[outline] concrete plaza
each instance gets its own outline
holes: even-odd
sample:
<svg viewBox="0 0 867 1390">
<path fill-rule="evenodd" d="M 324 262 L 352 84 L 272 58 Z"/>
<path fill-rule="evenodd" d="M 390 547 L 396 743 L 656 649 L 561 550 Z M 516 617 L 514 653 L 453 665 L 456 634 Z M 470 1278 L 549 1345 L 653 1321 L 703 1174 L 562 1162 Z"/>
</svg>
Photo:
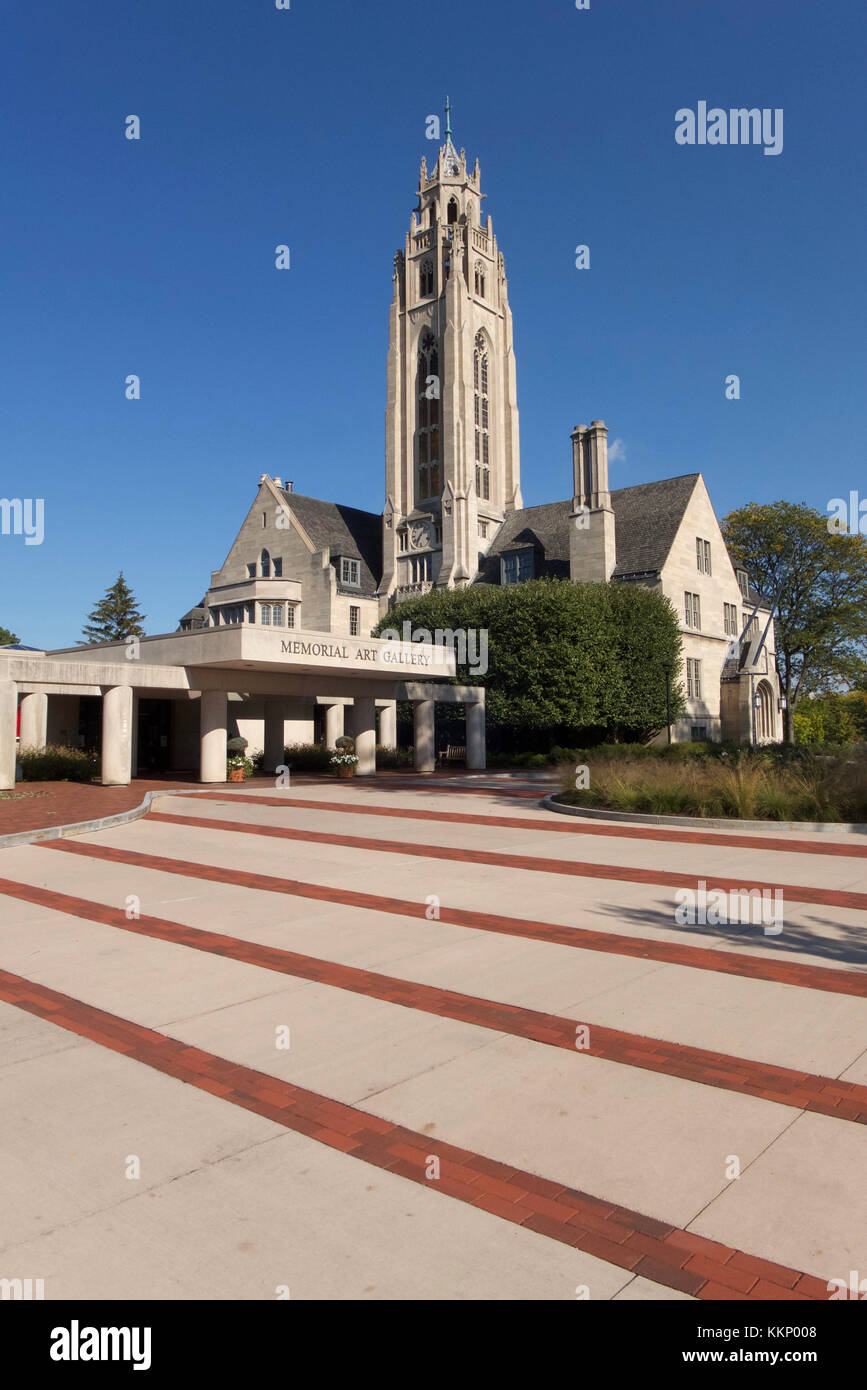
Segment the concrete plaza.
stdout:
<svg viewBox="0 0 867 1390">
<path fill-rule="evenodd" d="M 100 832 L 0 851 L 0 1192 L 0 1278 L 44 1279 L 45 1299 L 522 1299 L 828 1299 L 828 1282 L 866 1268 L 867 1193 L 867 842 L 858 834 L 674 829 L 594 822 L 545 812 L 531 780 L 484 776 L 267 783 L 158 797 L 146 818 Z M 784 930 L 768 936 L 759 925 L 677 926 L 675 892 L 703 881 L 713 887 L 783 888 Z"/>
</svg>

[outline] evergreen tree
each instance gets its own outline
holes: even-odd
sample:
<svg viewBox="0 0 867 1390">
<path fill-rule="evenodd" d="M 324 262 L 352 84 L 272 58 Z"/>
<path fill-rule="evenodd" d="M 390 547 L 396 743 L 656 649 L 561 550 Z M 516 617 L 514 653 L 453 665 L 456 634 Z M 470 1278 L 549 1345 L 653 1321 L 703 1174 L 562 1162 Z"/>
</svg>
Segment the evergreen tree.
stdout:
<svg viewBox="0 0 867 1390">
<path fill-rule="evenodd" d="M 16 644 L 20 641 L 19 637 L 4 627 L 0 626 L 0 646 L 12 644 Z"/>
<path fill-rule="evenodd" d="M 123 641 L 129 637 L 144 637 L 143 616 L 138 609 L 137 602 L 121 571 L 115 584 L 107 589 L 105 597 L 96 604 L 82 630 L 83 636 L 78 645 Z"/>
</svg>

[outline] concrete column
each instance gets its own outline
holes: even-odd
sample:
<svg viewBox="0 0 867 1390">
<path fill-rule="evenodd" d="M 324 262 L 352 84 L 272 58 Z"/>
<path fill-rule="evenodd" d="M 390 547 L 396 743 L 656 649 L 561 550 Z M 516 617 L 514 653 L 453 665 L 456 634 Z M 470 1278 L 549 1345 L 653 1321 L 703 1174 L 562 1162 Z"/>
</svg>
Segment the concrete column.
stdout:
<svg viewBox="0 0 867 1390">
<path fill-rule="evenodd" d="M 138 776 L 139 728 L 139 694 L 134 690 L 133 695 L 132 720 L 131 759 L 131 772 L 133 777 Z"/>
<path fill-rule="evenodd" d="M 371 697 L 356 697 L 354 701 L 355 721 L 355 750 L 358 760 L 356 767 L 356 776 L 365 776 L 374 775 L 376 771 L 376 712 L 375 699 Z"/>
<path fill-rule="evenodd" d="M 15 788 L 16 758 L 17 692 L 17 683 L 7 680 L 0 680 L 0 789 L 5 790 Z"/>
<path fill-rule="evenodd" d="M 341 704 L 333 704 L 326 707 L 326 746 L 330 749 L 336 748 L 336 739 L 344 735 L 344 714 L 345 706 Z"/>
<path fill-rule="evenodd" d="M 466 705 L 467 748 L 466 755 L 466 764 L 468 769 L 486 769 L 486 722 L 485 705 L 480 702 Z"/>
<path fill-rule="evenodd" d="M 394 702 L 380 709 L 380 745 L 386 749 L 394 749 L 397 745 L 396 703 Z"/>
<path fill-rule="evenodd" d="M 23 695 L 20 707 L 20 746 L 44 750 L 47 740 L 47 722 L 48 696 L 44 691 Z"/>
<path fill-rule="evenodd" d="M 435 703 L 433 699 L 413 701 L 414 725 L 414 766 L 417 773 L 429 773 L 435 770 L 436 757 L 435 738 Z"/>
<path fill-rule="evenodd" d="M 285 712 L 285 701 L 266 700 L 264 707 L 264 770 L 272 772 L 284 764 L 285 745 L 284 734 Z"/>
<path fill-rule="evenodd" d="M 227 695 L 226 691 L 206 690 L 201 694 L 200 727 L 200 781 L 207 783 L 225 783 L 227 779 L 226 767 L 227 749 Z"/>
<path fill-rule="evenodd" d="M 102 744 L 101 761 L 103 785 L 129 785 L 131 778 L 133 687 L 125 685 L 106 689 L 103 694 L 102 719 Z"/>
</svg>

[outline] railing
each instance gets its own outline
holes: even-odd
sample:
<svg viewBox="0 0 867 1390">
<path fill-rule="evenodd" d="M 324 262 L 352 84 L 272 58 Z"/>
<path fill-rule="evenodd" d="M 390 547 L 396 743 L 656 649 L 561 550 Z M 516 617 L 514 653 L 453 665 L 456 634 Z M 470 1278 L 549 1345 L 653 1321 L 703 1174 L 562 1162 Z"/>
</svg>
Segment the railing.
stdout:
<svg viewBox="0 0 867 1390">
<path fill-rule="evenodd" d="M 426 594 L 432 590 L 433 586 L 433 581 L 422 581 L 398 586 L 394 592 L 394 602 L 398 601 L 406 596 Z"/>
<path fill-rule="evenodd" d="M 432 233 L 431 229 L 426 229 L 416 234 L 414 239 L 416 250 L 420 251 L 431 247 L 432 243 Z"/>
</svg>

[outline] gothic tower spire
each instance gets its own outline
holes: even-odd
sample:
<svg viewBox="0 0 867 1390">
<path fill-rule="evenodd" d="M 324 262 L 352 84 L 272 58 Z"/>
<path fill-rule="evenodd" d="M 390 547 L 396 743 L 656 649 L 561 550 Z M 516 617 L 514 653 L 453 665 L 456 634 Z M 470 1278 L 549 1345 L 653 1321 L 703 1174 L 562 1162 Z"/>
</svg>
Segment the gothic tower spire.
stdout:
<svg viewBox="0 0 867 1390">
<path fill-rule="evenodd" d="M 521 506 L 518 419 L 512 321 L 505 269 L 490 217 L 484 214 L 479 163 L 468 171 L 465 151 L 454 148 L 451 126 L 451 103 L 447 97 L 445 139 L 432 170 L 422 161 L 417 198 L 404 246 L 395 256 L 389 339 L 386 426 L 386 504 L 383 517 L 384 571 L 380 594 L 384 604 L 436 586 L 452 587 L 473 582 L 483 555 L 507 511 Z"/>
</svg>

